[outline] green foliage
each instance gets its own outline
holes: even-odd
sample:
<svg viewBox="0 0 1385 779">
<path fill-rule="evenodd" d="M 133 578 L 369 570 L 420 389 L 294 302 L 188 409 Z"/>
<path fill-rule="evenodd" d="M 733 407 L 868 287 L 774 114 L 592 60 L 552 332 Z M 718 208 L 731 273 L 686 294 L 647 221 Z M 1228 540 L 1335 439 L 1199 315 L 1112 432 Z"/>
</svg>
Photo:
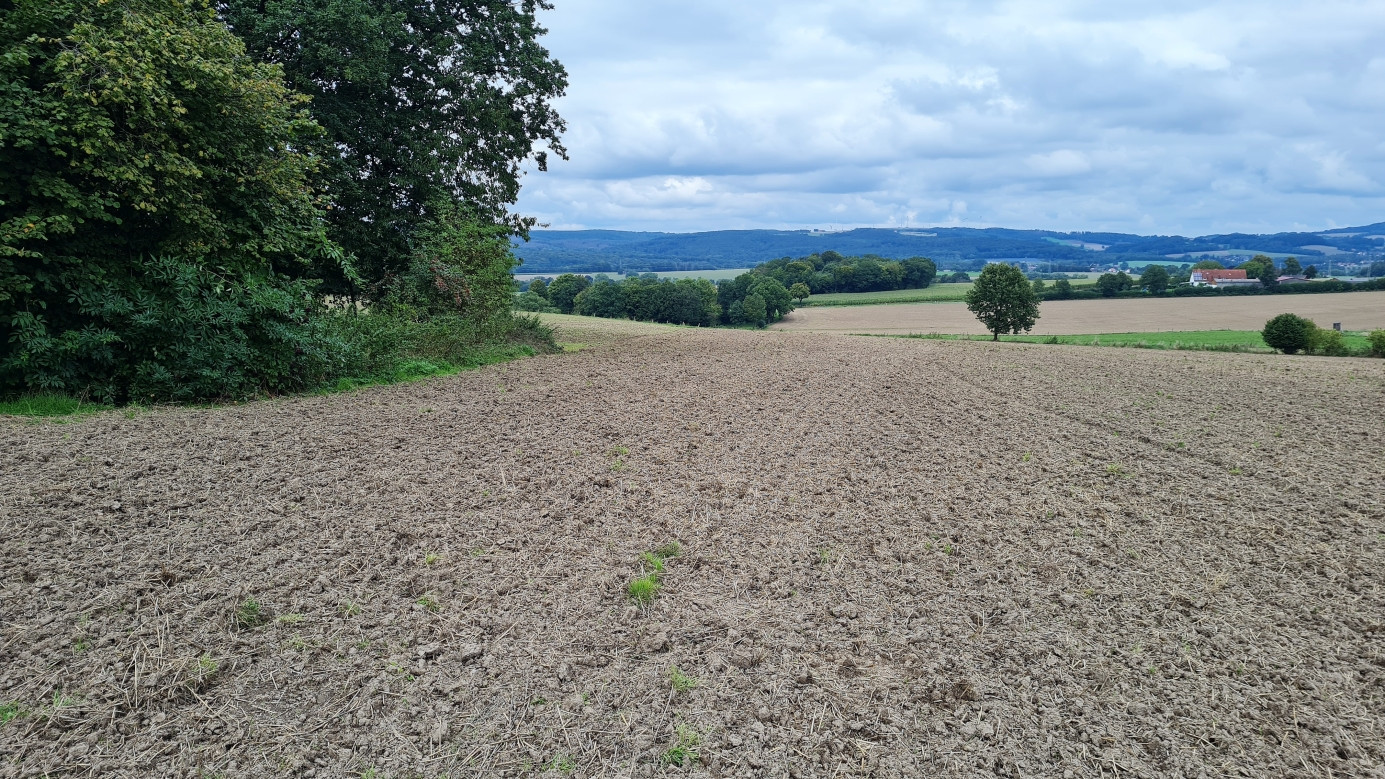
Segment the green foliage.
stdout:
<svg viewBox="0 0 1385 779">
<path fill-rule="evenodd" d="M 682 724 L 676 726 L 674 744 L 660 757 L 663 763 L 679 767 L 690 766 L 698 760 L 698 754 L 695 748 L 701 743 L 701 736 L 688 725 Z"/>
<path fill-rule="evenodd" d="M 240 629 L 251 629 L 265 623 L 268 617 L 260 603 L 253 598 L 247 598 L 237 605 L 234 617 L 234 625 Z"/>
<path fill-rule="evenodd" d="M 317 163 L 302 151 L 320 131 L 272 67 L 253 63 L 204 2 L 168 3 L 145 0 L 39 2 L 26 0 L 0 16 L 0 160 L 0 281 L 0 392 L 53 391 L 122 403 L 132 398 L 179 400 L 245 396 L 254 392 L 305 387 L 319 379 L 332 359 L 333 344 L 317 342 L 311 321 L 316 307 L 304 276 L 311 258 L 322 264 L 342 263 L 340 252 L 323 236 L 318 202 L 309 183 Z"/>
<path fill-rule="evenodd" d="M 1370 351 L 1371 355 L 1375 357 L 1385 357 L 1385 330 L 1374 330 L 1369 333 Z"/>
<path fill-rule="evenodd" d="M 1336 330 L 1318 328 L 1314 326 L 1309 336 L 1309 345 L 1306 351 L 1327 356 L 1348 356 L 1350 352 L 1342 333 Z"/>
<path fill-rule="evenodd" d="M 700 326 L 718 325 L 721 317 L 717 288 L 708 280 L 698 278 L 662 279 L 653 274 L 644 274 L 615 282 L 604 276 L 597 276 L 595 282 L 578 292 L 574 298 L 573 313 L 610 318 L 627 318 L 636 320 Z M 558 277 L 550 287 L 550 298 L 557 298 L 555 290 L 566 277 Z M 563 292 L 577 285 L 576 281 L 564 283 Z"/>
<path fill-rule="evenodd" d="M 803 298 L 811 294 L 865 292 L 926 288 L 931 284 L 937 273 L 936 265 L 927 258 L 917 257 L 896 261 L 872 255 L 857 257 L 844 257 L 833 250 L 796 259 L 787 257 L 762 263 L 753 269 L 753 273 L 773 279 L 791 290 L 794 285 L 801 284 L 809 291 Z"/>
<path fill-rule="evenodd" d="M 480 222 L 502 224 L 523 234 L 534 221 L 508 212 L 519 191 L 522 164 L 531 158 L 540 170 L 546 169 L 547 153 L 535 150 L 536 144 L 565 157 L 559 137 L 565 125 L 551 105 L 566 90 L 566 71 L 537 41 L 546 32 L 536 21 L 536 11 L 551 6 L 541 0 L 217 0 L 224 17 L 256 58 L 281 65 L 290 86 L 312 98 L 312 113 L 327 131 L 318 148 L 329 164 L 324 174 L 333 204 L 328 216 L 331 236 L 356 257 L 369 294 L 389 292 L 378 283 L 406 273 L 420 229 L 437 218 L 437 203 L 465 202 Z M 349 277 L 329 278 L 338 292 L 350 289 Z"/>
<path fill-rule="evenodd" d="M 1139 286 L 1155 294 L 1160 294 L 1168 289 L 1170 282 L 1170 274 L 1164 266 L 1152 264 L 1145 267 L 1139 279 Z"/>
<path fill-rule="evenodd" d="M 764 297 L 756 292 L 751 292 L 741 301 L 743 322 L 764 328 L 767 324 L 767 305 Z"/>
<path fill-rule="evenodd" d="M 412 318 L 400 312 L 364 315 L 340 311 L 329 314 L 324 323 L 330 337 L 345 343 L 344 360 L 336 369 L 337 378 L 329 386 L 337 390 L 414 380 L 425 376 L 452 373 L 530 355 L 557 351 L 552 329 L 533 316 L 503 317 L 480 323 L 454 315 L 435 316 L 424 319 Z"/>
<path fill-rule="evenodd" d="M 1284 262 L 1283 268 L 1285 275 L 1296 276 L 1303 274 L 1303 269 L 1299 260 L 1295 257 L 1288 257 Z"/>
<path fill-rule="evenodd" d="M 669 672 L 672 689 L 677 693 L 687 693 L 696 688 L 699 684 L 699 680 L 683 672 L 675 666 L 670 668 Z"/>
<path fill-rule="evenodd" d="M 585 276 L 570 274 L 563 274 L 554 279 L 548 286 L 548 298 L 553 307 L 557 309 L 559 313 L 570 314 L 574 312 L 577 295 L 591 285 L 591 280 Z"/>
<path fill-rule="evenodd" d="M 1134 280 L 1124 272 L 1118 273 L 1103 273 L 1097 281 L 1096 287 L 1101 296 L 1109 298 L 1134 286 Z"/>
<path fill-rule="evenodd" d="M 1071 282 L 1066 279 L 1059 279 L 1054 284 L 1054 288 L 1051 294 L 1054 299 L 1067 299 L 1071 297 L 1073 292 L 1073 288 Z"/>
<path fill-rule="evenodd" d="M 623 285 L 604 278 L 578 293 L 574 301 L 573 313 L 582 315 L 609 318 L 624 318 L 626 314 L 626 300 Z"/>
<path fill-rule="evenodd" d="M 20 300 L 25 311 L 63 299 L 54 288 L 71 289 L 76 278 L 100 281 L 103 270 L 128 264 L 132 257 L 160 255 L 196 258 L 226 276 L 301 271 L 301 257 L 330 250 L 317 225 L 321 212 L 308 182 L 317 164 L 300 150 L 321 133 L 302 107 L 306 100 L 285 89 L 278 68 L 255 64 L 204 2 L 167 3 L 154 0 L 57 0 L 21 0 L 0 17 L 0 130 L 0 209 L 1 301 Z"/>
<path fill-rule="evenodd" d="M 0 705 L 0 727 L 19 717 L 24 713 L 17 702 L 8 702 Z"/>
<path fill-rule="evenodd" d="M 0 415 L 6 415 L 30 417 L 51 417 L 87 415 L 110 409 L 110 406 L 97 403 L 85 402 L 80 398 L 56 393 L 33 393 L 7 401 L 0 401 Z"/>
<path fill-rule="evenodd" d="M 735 325 L 747 324 L 758 327 L 763 327 L 780 319 L 795 307 L 788 290 L 782 282 L 757 270 L 718 283 L 716 290 L 717 303 L 726 314 L 725 319 L 728 324 Z"/>
<path fill-rule="evenodd" d="M 809 288 L 804 282 L 795 282 L 790 286 L 789 291 L 790 296 L 801 303 L 812 294 Z"/>
<path fill-rule="evenodd" d="M 557 309 L 552 307 L 547 299 L 532 291 L 526 291 L 517 296 L 514 301 L 514 309 L 517 311 L 534 313 L 543 312 L 557 313 Z"/>
<path fill-rule="evenodd" d="M 1257 254 L 1250 260 L 1237 267 L 1247 272 L 1247 278 L 1258 279 L 1264 288 L 1272 288 L 1278 285 L 1278 271 L 1273 258 L 1262 254 Z"/>
<path fill-rule="evenodd" d="M 630 581 L 627 590 L 630 598 L 640 605 L 647 605 L 652 603 L 660 587 L 657 572 L 652 572 Z"/>
<path fill-rule="evenodd" d="M 91 397 L 106 403 L 242 398 L 263 393 L 294 391 L 319 385 L 344 358 L 345 344 L 331 338 L 317 317 L 322 312 L 309 283 L 251 276 L 230 280 L 200 264 L 172 259 L 150 259 L 104 273 L 100 283 L 83 279 L 69 293 L 65 330 L 54 331 L 49 318 L 26 311 L 13 315 L 10 349 L 0 361 L 0 375 L 9 389 L 29 388 Z"/>
<path fill-rule="evenodd" d="M 515 285 L 511 272 L 517 263 L 511 251 L 508 228 L 482 222 L 462 204 L 448 203 L 435 207 L 436 218 L 418 228 L 418 244 L 401 276 L 385 283 L 383 293 L 372 294 L 387 309 L 402 309 L 414 316 L 456 315 L 475 323 L 485 323 L 505 316 L 513 304 Z"/>
<path fill-rule="evenodd" d="M 993 334 L 993 340 L 998 340 L 1000 333 L 1014 333 L 1031 330 L 1039 317 L 1038 300 L 1024 273 L 1017 268 L 1006 264 L 994 263 L 986 266 L 967 295 L 967 306 Z"/>
<path fill-rule="evenodd" d="M 1285 313 L 1268 320 L 1261 333 L 1262 337 L 1266 344 L 1287 354 L 1292 354 L 1310 349 L 1317 326 L 1311 321 L 1290 313 Z"/>
</svg>

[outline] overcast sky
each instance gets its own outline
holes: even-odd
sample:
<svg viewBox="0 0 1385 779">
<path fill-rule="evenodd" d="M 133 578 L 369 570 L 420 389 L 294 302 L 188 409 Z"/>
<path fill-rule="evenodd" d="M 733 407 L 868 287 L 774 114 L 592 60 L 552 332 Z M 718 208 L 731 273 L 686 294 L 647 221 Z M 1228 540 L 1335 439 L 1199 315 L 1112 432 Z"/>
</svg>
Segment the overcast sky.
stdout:
<svg viewBox="0 0 1385 779">
<path fill-rule="evenodd" d="M 542 14 L 548 48 L 569 70 L 571 85 L 558 107 L 570 125 L 565 139 L 572 158 L 526 176 L 519 209 L 555 227 L 679 231 L 750 228 L 956 225 L 1183 234 L 1317 229 L 1385 221 L 1385 1 L 1079 2 L 803 2 L 799 0 L 555 0 L 557 8 Z"/>
</svg>

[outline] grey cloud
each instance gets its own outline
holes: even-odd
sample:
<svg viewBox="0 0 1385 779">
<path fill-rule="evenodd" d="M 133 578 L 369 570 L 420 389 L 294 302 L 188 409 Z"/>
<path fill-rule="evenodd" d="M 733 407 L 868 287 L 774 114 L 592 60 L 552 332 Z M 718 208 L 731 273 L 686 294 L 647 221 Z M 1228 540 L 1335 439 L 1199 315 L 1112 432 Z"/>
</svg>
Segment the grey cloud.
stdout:
<svg viewBox="0 0 1385 779">
<path fill-rule="evenodd" d="M 1195 233 L 1378 221 L 1385 206 L 1385 149 L 1377 129 L 1385 123 L 1385 58 L 1376 51 L 1385 20 L 1370 4 L 1327 0 L 1312 7 L 1288 2 L 921 2 L 708 3 L 680 6 L 596 0 L 568 6 L 561 3 L 544 21 L 553 30 L 547 45 L 572 73 L 571 93 L 558 106 L 569 122 L 571 161 L 527 177 L 519 207 L 556 225 L 653 229 L 962 222 L 971 224 Z"/>
</svg>

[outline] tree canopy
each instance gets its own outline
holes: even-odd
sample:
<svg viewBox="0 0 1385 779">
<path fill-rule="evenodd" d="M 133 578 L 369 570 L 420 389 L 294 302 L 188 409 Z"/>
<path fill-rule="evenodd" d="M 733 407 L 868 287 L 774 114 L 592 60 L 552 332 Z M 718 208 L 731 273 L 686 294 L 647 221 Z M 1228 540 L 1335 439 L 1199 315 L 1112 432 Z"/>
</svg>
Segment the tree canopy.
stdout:
<svg viewBox="0 0 1385 779">
<path fill-rule="evenodd" d="M 967 306 L 992 333 L 995 341 L 1001 333 L 1014 333 L 1031 330 L 1039 317 L 1039 302 L 1029 281 L 1021 270 L 1008 264 L 994 263 L 985 267 L 966 296 Z"/>
<path fill-rule="evenodd" d="M 937 273 L 936 265 L 928 258 L 914 257 L 903 260 L 891 260 L 875 256 L 847 257 L 831 250 L 796 259 L 785 257 L 756 265 L 755 272 L 773 279 L 788 288 L 801 283 L 813 294 L 840 292 L 860 292 L 923 288 L 931 284 Z"/>
<path fill-rule="evenodd" d="M 1167 290 L 1170 284 L 1170 274 L 1165 267 L 1155 264 L 1150 264 L 1144 268 L 1139 281 L 1140 286 L 1147 289 L 1152 293 L 1159 294 Z"/>
<path fill-rule="evenodd" d="M 377 298 L 384 294 L 384 281 L 403 271 L 419 228 L 434 217 L 435 204 L 463 201 L 481 223 L 504 223 L 522 235 L 535 221 L 509 211 L 519 192 L 522 165 L 529 160 L 545 171 L 548 152 L 567 157 L 560 136 L 565 124 L 551 104 L 567 89 L 567 72 L 537 40 L 546 32 L 536 21 L 536 11 L 552 7 L 540 0 L 219 0 L 218 7 L 234 32 L 244 38 L 252 55 L 282 66 L 290 87 L 312 98 L 312 114 L 327 132 L 319 148 L 327 164 L 323 175 L 330 198 L 330 235 L 352 255 L 368 286 L 358 292 Z M 334 288 L 347 289 L 347 279 L 337 276 Z"/>
<path fill-rule="evenodd" d="M 0 388 L 26 387 L 91 392 L 103 398 L 126 398 L 136 385 L 173 386 L 183 371 L 204 372 L 208 378 L 244 371 L 244 387 L 287 374 L 301 343 L 261 365 L 246 354 L 277 352 L 264 338 L 283 344 L 288 328 L 304 316 L 305 292 L 286 281 L 307 274 L 311 259 L 323 267 L 340 262 L 340 254 L 324 234 L 318 197 L 310 185 L 318 162 L 306 151 L 321 132 L 305 110 L 305 100 L 284 87 L 279 68 L 255 62 L 204 2 L 169 3 L 152 0 L 20 0 L 0 16 L 0 278 Z M 160 347 L 165 337 L 171 344 L 194 340 L 206 347 L 192 364 L 174 367 L 179 351 Z"/>
</svg>

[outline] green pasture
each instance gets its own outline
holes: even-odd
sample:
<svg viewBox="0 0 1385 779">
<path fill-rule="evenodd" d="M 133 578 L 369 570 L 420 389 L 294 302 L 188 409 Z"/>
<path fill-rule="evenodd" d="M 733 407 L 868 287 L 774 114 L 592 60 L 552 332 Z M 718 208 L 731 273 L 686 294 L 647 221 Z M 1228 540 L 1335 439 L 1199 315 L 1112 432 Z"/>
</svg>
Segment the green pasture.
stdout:
<svg viewBox="0 0 1385 779">
<path fill-rule="evenodd" d="M 1180 350 L 1255 352 L 1271 353 L 1275 351 L 1265 344 L 1260 331 L 1218 330 L 1196 331 L 1144 332 L 1065 335 L 1002 335 L 1000 340 L 1008 342 Z M 1353 352 L 1369 352 L 1370 344 L 1366 333 L 1343 332 L 1347 347 Z M 990 335 L 914 334 L 899 337 L 925 339 L 990 341 Z"/>
</svg>

